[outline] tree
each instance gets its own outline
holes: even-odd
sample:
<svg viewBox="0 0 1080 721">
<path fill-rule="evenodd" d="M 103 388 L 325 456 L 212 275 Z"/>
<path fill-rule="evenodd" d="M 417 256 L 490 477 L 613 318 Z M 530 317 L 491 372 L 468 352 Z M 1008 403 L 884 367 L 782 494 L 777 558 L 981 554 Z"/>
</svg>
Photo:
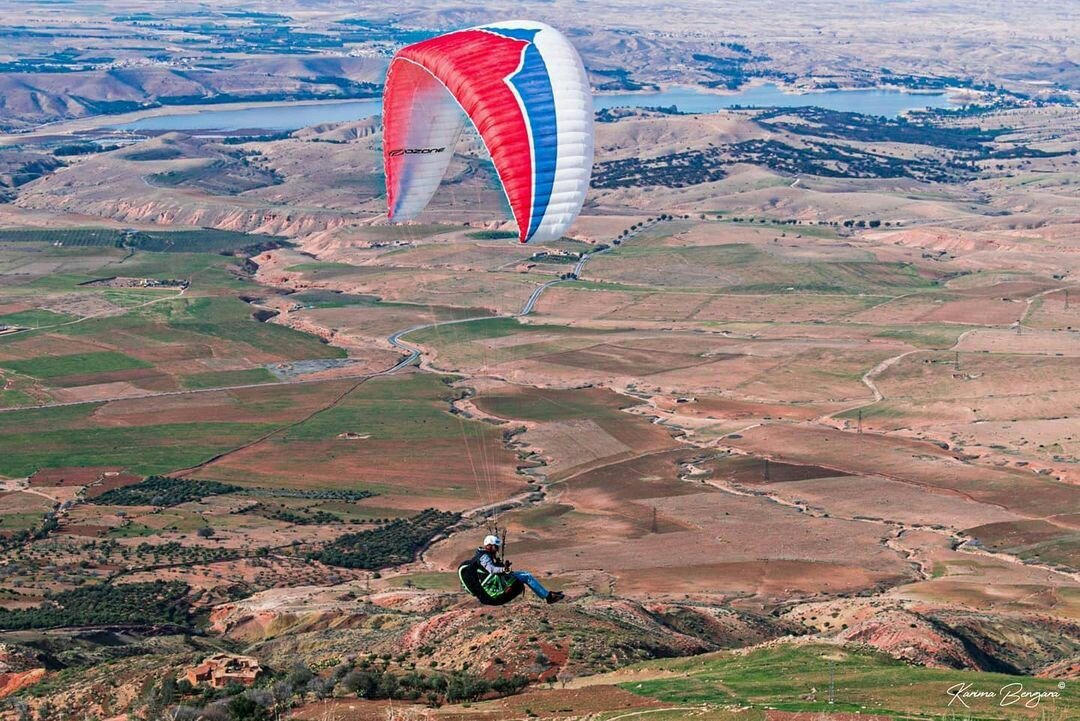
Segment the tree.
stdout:
<svg viewBox="0 0 1080 721">
<path fill-rule="evenodd" d="M 269 717 L 267 710 L 250 697 L 246 695 L 242 694 L 232 698 L 227 705 L 227 709 L 230 715 L 231 721 L 267 721 Z"/>
<path fill-rule="evenodd" d="M 306 692 L 313 694 L 316 698 L 321 700 L 329 697 L 333 692 L 335 684 L 334 679 L 319 677 L 317 676 L 310 679 L 306 686 Z"/>
<path fill-rule="evenodd" d="M 379 686 L 379 680 L 374 673 L 363 671 L 353 671 L 346 675 L 342 681 L 342 683 L 348 691 L 354 693 L 360 698 L 376 698 Z"/>
<path fill-rule="evenodd" d="M 314 675 L 306 666 L 301 663 L 297 663 L 292 668 L 286 678 L 286 683 L 295 689 L 300 689 L 308 683 L 312 679 Z"/>
<path fill-rule="evenodd" d="M 287 708 L 290 700 L 293 694 L 294 687 L 286 681 L 279 681 L 271 686 L 270 691 L 273 697 L 275 716 L 283 709 Z"/>
<path fill-rule="evenodd" d="M 145 695 L 146 712 L 149 719 L 163 718 L 166 709 L 175 703 L 179 690 L 176 680 L 171 677 L 167 677 L 158 685 L 151 688 Z"/>
</svg>

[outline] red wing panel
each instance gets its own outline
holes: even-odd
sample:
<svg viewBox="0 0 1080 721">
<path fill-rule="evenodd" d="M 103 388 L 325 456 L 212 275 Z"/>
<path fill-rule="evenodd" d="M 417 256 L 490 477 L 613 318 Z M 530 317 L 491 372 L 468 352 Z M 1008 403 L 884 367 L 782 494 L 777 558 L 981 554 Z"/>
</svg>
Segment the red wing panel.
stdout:
<svg viewBox="0 0 1080 721">
<path fill-rule="evenodd" d="M 437 78 L 457 100 L 478 130 L 490 153 L 524 240 L 527 234 L 532 212 L 533 164 L 528 127 L 515 92 L 505 80 L 519 69 L 528 42 L 480 30 L 466 30 L 437 37 L 402 49 L 396 56 L 421 66 Z M 422 77 L 424 71 L 405 62 L 394 62 L 394 96 L 387 101 L 385 153 L 408 142 L 407 110 L 412 98 L 430 91 Z M 404 157 L 387 158 L 388 199 L 392 214 Z"/>
</svg>

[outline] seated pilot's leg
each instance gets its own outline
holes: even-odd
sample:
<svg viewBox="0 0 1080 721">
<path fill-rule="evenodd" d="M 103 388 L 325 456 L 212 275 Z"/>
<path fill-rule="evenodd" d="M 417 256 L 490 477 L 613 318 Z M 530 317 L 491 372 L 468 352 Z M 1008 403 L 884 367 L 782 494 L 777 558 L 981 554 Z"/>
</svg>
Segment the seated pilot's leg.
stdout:
<svg viewBox="0 0 1080 721">
<path fill-rule="evenodd" d="M 548 590 L 530 573 L 526 571 L 514 571 L 509 574 L 526 584 L 536 595 L 542 599 L 546 599 L 549 594 Z"/>
</svg>

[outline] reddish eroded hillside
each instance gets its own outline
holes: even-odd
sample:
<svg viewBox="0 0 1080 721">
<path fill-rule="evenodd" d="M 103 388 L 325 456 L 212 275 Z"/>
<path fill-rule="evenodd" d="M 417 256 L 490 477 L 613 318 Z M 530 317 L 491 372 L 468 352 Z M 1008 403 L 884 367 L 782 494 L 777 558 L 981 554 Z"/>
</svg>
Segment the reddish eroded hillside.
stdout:
<svg viewBox="0 0 1080 721">
<path fill-rule="evenodd" d="M 36 683 L 44 678 L 46 671 L 43 667 L 27 670 L 28 671 L 0 673 L 0 700 Z"/>
<path fill-rule="evenodd" d="M 837 637 L 845 641 L 863 643 L 881 650 L 896 658 L 931 667 L 959 668 L 976 670 L 980 667 L 971 657 L 960 640 L 943 632 L 925 619 L 905 611 L 897 609 L 877 613 L 842 631 Z"/>
<path fill-rule="evenodd" d="M 588 596 L 550 607 L 530 598 L 502 607 L 483 607 L 467 596 L 404 590 L 361 595 L 338 589 L 287 589 L 264 592 L 245 600 L 218 606 L 211 615 L 214 630 L 231 639 L 249 642 L 254 653 L 271 664 L 289 664 L 300 658 L 310 664 L 345 655 L 390 654 L 412 660 L 419 666 L 472 670 L 490 678 L 520 674 L 544 681 L 560 674 L 578 675 L 617 668 L 639 660 L 693 654 L 748 645 L 800 632 L 796 624 L 769 616 L 738 612 L 716 606 L 669 603 L 644 605 L 627 599 L 604 596 Z"/>
<path fill-rule="evenodd" d="M 40 665 L 40 660 L 32 655 L 8 644 L 0 643 L 0 700 L 36 683 L 45 677 L 46 669 Z"/>
</svg>

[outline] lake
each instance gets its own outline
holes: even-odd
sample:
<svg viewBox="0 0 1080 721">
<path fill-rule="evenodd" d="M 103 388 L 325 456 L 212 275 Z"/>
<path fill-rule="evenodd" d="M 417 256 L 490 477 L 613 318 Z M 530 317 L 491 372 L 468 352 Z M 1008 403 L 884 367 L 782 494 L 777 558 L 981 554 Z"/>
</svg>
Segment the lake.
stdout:
<svg viewBox="0 0 1080 721">
<path fill-rule="evenodd" d="M 652 93 L 608 93 L 594 96 L 595 109 L 618 107 L 662 107 L 677 106 L 682 112 L 707 113 L 738 106 L 771 107 L 794 107 L 811 105 L 828 109 L 894 117 L 904 110 L 949 107 L 951 103 L 946 94 L 916 94 L 890 90 L 833 90 L 803 94 L 789 93 L 770 83 L 727 95 L 711 93 L 688 87 L 680 87 Z M 208 109 L 193 113 L 147 117 L 116 127 L 129 130 L 158 131 L 182 130 L 193 131 L 256 129 L 279 131 L 295 129 L 312 125 L 359 120 L 381 112 L 381 99 L 333 102 L 299 102 L 241 109 Z"/>
<path fill-rule="evenodd" d="M 791 107 L 814 106 L 831 110 L 894 117 L 904 111 L 927 108 L 942 108 L 952 106 L 946 93 L 917 94 L 891 90 L 870 89 L 864 90 L 830 90 L 803 94 L 787 92 L 772 84 L 764 84 L 726 95 L 705 92 L 692 88 L 673 88 L 660 92 L 630 94 L 626 93 L 600 94 L 594 97 L 595 109 L 618 107 L 668 107 L 674 105 L 682 112 L 707 113 L 738 106 L 747 107 Z"/>
</svg>

